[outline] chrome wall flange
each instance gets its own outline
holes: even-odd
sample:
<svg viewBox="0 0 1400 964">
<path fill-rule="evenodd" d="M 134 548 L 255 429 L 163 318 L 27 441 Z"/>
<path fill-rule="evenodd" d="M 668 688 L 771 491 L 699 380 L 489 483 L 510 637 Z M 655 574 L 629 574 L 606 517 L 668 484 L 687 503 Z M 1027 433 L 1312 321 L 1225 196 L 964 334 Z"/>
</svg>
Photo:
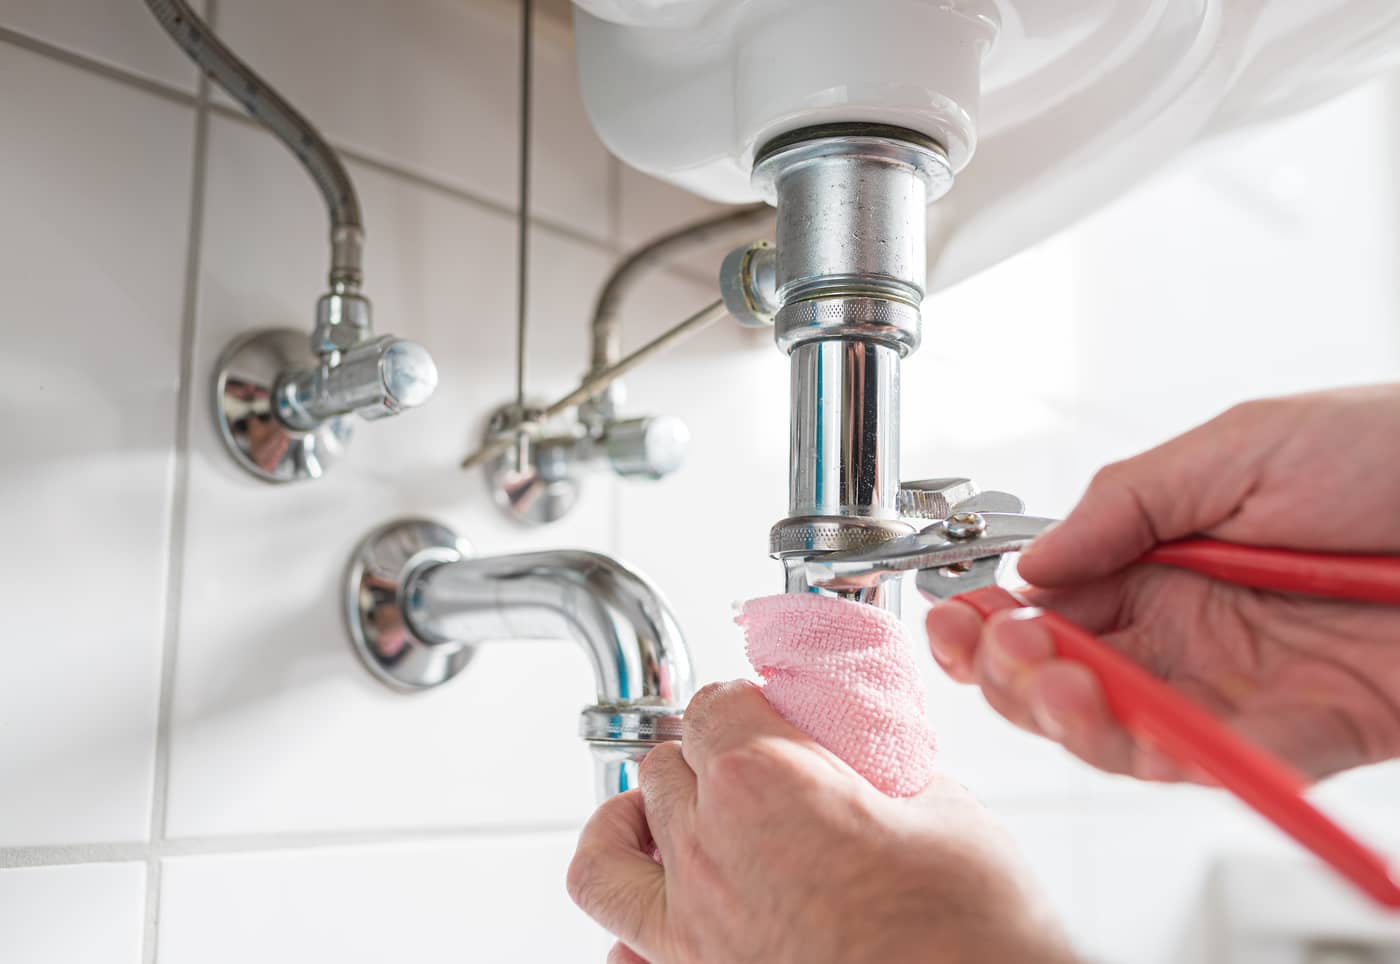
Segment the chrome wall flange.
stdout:
<svg viewBox="0 0 1400 964">
<path fill-rule="evenodd" d="M 239 466 L 264 482 L 282 483 L 319 478 L 342 456 L 353 433 L 352 419 L 347 416 L 328 418 L 308 429 L 296 429 L 284 423 L 277 415 L 277 394 L 284 373 L 305 370 L 318 364 L 304 331 L 281 328 L 251 331 L 229 343 L 217 362 L 213 396 L 213 413 L 225 445 Z"/>
<path fill-rule="evenodd" d="M 564 517 L 578 501 L 583 484 L 574 471 L 572 450 L 581 439 L 581 426 L 565 417 L 543 427 L 538 436 L 521 435 L 511 447 L 488 461 L 484 467 L 487 484 L 493 499 L 502 512 L 519 523 L 530 526 L 547 525 Z M 504 435 L 512 434 L 516 426 L 533 415 L 533 410 L 528 408 L 523 412 L 515 404 L 506 404 L 493 411 L 489 419 L 483 442 L 488 443 Z"/>
<path fill-rule="evenodd" d="M 430 641 L 413 628 L 403 596 L 404 585 L 420 565 L 456 562 L 473 554 L 471 544 L 445 525 L 424 519 L 402 519 L 387 524 L 367 534 L 353 553 L 346 580 L 345 615 L 354 649 L 366 667 L 381 681 L 400 691 L 424 691 L 452 679 L 467 666 L 476 649 L 468 642 L 453 640 Z"/>
<path fill-rule="evenodd" d="M 663 415 L 623 418 L 616 415 L 612 399 L 579 407 L 577 419 L 565 414 L 540 422 L 539 409 L 508 404 L 495 410 L 489 420 L 482 446 L 487 451 L 495 441 L 513 436 L 512 443 L 484 463 L 487 484 L 498 507 L 515 521 L 534 527 L 562 519 L 579 500 L 585 472 L 606 465 L 618 477 L 657 481 L 681 468 L 689 443 L 689 431 L 679 418 Z"/>
</svg>

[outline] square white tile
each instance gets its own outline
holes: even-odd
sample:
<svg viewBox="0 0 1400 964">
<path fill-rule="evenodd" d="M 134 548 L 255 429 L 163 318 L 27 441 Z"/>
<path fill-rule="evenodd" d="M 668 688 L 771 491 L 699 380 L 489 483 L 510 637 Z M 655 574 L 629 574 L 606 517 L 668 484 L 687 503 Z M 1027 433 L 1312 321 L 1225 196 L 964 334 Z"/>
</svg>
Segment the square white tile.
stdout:
<svg viewBox="0 0 1400 964">
<path fill-rule="evenodd" d="M 619 217 L 622 245 L 627 250 L 631 250 L 688 225 L 720 215 L 734 207 L 715 203 L 620 163 L 618 177 L 620 192 Z M 758 240 L 774 240 L 774 218 L 769 218 L 743 230 L 736 229 L 716 234 L 711 240 L 672 255 L 666 264 L 674 271 L 701 284 L 718 295 L 718 271 L 724 256 L 739 245 Z"/>
<path fill-rule="evenodd" d="M 517 199 L 519 120 L 519 17 L 513 6 L 497 3 L 465 3 L 455 0 L 304 0 L 291 5 L 280 0 L 223 0 L 218 7 L 218 30 L 228 43 L 321 129 L 330 141 L 376 159 L 444 182 L 512 209 Z"/>
<path fill-rule="evenodd" d="M 0 960 L 25 964 L 138 964 L 142 959 L 145 899 L 146 866 L 137 862 L 9 869 L 0 869 Z"/>
<path fill-rule="evenodd" d="M 148 831 L 163 634 L 179 354 L 193 141 L 193 111 L 25 51 L 7 48 L 0 62 L 0 126 L 21 132 L 0 155 L 0 276 L 10 317 L 1 364 L 5 405 L 12 414 L 0 431 L 6 457 L 0 483 L 0 527 L 6 548 L 1 568 L 7 601 L 8 669 L 0 680 L 0 751 L 4 785 L 25 789 L 0 795 L 0 846 L 144 839 Z"/>
<path fill-rule="evenodd" d="M 195 67 L 159 24 L 144 3 L 117 3 L 99 0 L 0 0 L 0 26 L 76 54 L 191 92 L 195 89 L 197 75 Z M 202 13 L 205 5 L 203 0 L 191 0 L 191 7 Z"/>
<path fill-rule="evenodd" d="M 536 15 L 532 115 L 531 210 L 535 215 L 600 240 L 612 240 L 614 191 L 621 188 L 613 182 L 613 159 L 594 132 L 580 95 L 572 37 L 558 22 Z"/>
<path fill-rule="evenodd" d="M 170 859 L 164 862 L 159 953 L 162 964 L 300 964 L 307 961 L 334 961 L 338 964 L 382 964 L 391 960 L 427 964 L 546 962 L 589 964 L 603 960 L 612 941 L 571 904 L 564 888 L 565 872 L 574 847 L 573 835 L 556 834 L 405 846 L 243 856 Z"/>
<path fill-rule="evenodd" d="M 624 162 L 619 173 L 621 192 L 621 235 L 623 243 L 630 247 L 646 242 L 685 223 L 715 215 L 726 207 L 700 197 L 660 179 L 639 171 Z"/>
<path fill-rule="evenodd" d="M 244 476 L 227 457 L 206 413 L 207 384 L 196 385 L 186 589 L 176 694 L 169 830 L 175 836 L 417 826 L 552 825 L 577 822 L 592 809 L 591 759 L 576 735 L 576 712 L 593 697 L 593 678 L 580 648 L 569 641 L 489 646 L 454 684 L 414 698 L 390 691 L 369 677 L 352 653 L 340 614 L 343 573 L 355 544 L 372 528 L 404 514 L 441 518 L 487 554 L 562 545 L 606 549 L 611 511 L 606 485 L 591 485 L 569 521 L 548 529 L 524 530 L 499 516 L 480 476 L 457 467 L 493 407 L 514 397 L 514 222 L 505 216 L 361 168 L 355 171 L 365 202 L 369 241 L 366 283 L 380 331 L 420 340 L 435 354 L 441 387 L 427 406 L 394 419 L 359 426 L 347 458 L 316 483 L 271 487 Z M 308 330 L 325 265 L 324 216 L 310 186 L 272 138 L 238 123 L 213 124 L 195 368 L 205 378 L 224 343 L 248 328 L 275 323 Z M 538 232 L 535 246 L 542 262 L 532 301 L 531 388 L 549 396 L 572 384 L 585 363 L 587 305 L 607 260 L 592 247 Z"/>
</svg>

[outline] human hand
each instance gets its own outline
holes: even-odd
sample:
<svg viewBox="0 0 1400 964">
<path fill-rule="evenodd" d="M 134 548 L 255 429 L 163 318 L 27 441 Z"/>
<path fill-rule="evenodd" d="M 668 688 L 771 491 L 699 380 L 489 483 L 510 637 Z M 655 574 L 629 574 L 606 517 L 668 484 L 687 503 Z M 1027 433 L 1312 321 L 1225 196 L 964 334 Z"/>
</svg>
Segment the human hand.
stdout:
<svg viewBox="0 0 1400 964">
<path fill-rule="evenodd" d="M 828 751 L 786 723 L 753 684 L 738 682 L 705 686 L 686 709 L 683 742 L 658 745 L 641 765 L 640 788 L 611 799 L 600 808 L 584 830 L 568 875 L 568 891 L 584 911 L 620 938 L 609 964 L 742 964 L 903 962 L 1072 961 L 1058 928 L 1028 883 L 1003 833 L 965 791 L 941 776 L 913 799 L 887 799 Z M 660 865 L 650 856 L 653 841 L 661 857 Z"/>
<path fill-rule="evenodd" d="M 1310 550 L 1400 554 L 1400 489 L 1393 480 L 1400 463 L 1400 386 L 1382 386 L 1246 403 L 1158 448 L 1100 471 L 1069 518 L 1034 542 L 1020 559 L 1019 574 L 1035 587 L 1022 594 L 1035 604 L 1061 612 L 1222 718 L 1238 732 L 1314 778 L 1400 755 L 1400 607 L 1280 595 L 1223 584 L 1192 572 L 1157 566 L 1127 567 L 1157 543 L 1200 534 L 1236 543 Z M 1193 779 L 1150 747 L 1138 743 L 1111 717 L 1097 679 L 1081 665 L 1054 659 L 1050 634 L 1023 612 L 999 614 L 987 622 L 956 599 L 932 609 L 926 623 L 934 656 L 954 679 L 980 685 L 991 705 L 1015 724 L 1057 740 L 1081 758 L 1105 770 L 1158 780 Z"/>
</svg>

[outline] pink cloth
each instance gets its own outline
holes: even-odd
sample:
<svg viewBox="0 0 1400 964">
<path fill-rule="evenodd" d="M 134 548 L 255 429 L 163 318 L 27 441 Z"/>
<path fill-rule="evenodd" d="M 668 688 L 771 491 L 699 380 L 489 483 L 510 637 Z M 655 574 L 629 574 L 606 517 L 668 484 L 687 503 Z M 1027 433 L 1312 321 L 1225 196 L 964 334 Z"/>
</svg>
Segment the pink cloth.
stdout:
<svg viewBox="0 0 1400 964">
<path fill-rule="evenodd" d="M 935 744 L 925 718 L 924 700 L 911 645 L 898 618 L 874 607 L 816 594 L 786 594 L 754 599 L 742 605 L 737 621 L 745 632 L 748 658 L 765 682 L 764 691 L 770 703 L 786 719 L 842 759 L 883 793 L 895 797 L 912 796 L 926 787 L 932 776 Z"/>
</svg>

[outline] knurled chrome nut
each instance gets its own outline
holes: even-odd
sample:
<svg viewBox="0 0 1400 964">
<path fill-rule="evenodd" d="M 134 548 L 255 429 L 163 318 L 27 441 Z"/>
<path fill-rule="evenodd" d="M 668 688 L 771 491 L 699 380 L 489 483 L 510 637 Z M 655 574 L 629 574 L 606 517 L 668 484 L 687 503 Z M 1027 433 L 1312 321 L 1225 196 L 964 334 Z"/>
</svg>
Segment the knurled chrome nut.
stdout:
<svg viewBox="0 0 1400 964">
<path fill-rule="evenodd" d="M 901 301 L 862 295 L 830 295 L 786 303 L 775 315 L 775 338 L 780 348 L 789 353 L 802 344 L 812 341 L 847 339 L 878 343 L 894 349 L 904 358 L 919 345 L 921 316 L 919 308 Z"/>
<path fill-rule="evenodd" d="M 588 742 L 657 743 L 680 740 L 682 736 L 683 712 L 681 708 L 661 705 L 620 703 L 596 705 L 585 708 L 580 715 L 579 735 Z"/>
<path fill-rule="evenodd" d="M 897 510 L 902 517 L 919 519 L 936 520 L 947 519 L 956 505 L 977 495 L 979 490 L 972 480 L 964 478 L 942 478 L 938 479 L 919 480 L 902 483 L 897 496 Z"/>
<path fill-rule="evenodd" d="M 858 517 L 820 516 L 788 517 L 774 525 L 770 531 L 770 555 L 774 558 L 860 550 L 912 533 L 913 527 L 901 521 Z"/>
</svg>

